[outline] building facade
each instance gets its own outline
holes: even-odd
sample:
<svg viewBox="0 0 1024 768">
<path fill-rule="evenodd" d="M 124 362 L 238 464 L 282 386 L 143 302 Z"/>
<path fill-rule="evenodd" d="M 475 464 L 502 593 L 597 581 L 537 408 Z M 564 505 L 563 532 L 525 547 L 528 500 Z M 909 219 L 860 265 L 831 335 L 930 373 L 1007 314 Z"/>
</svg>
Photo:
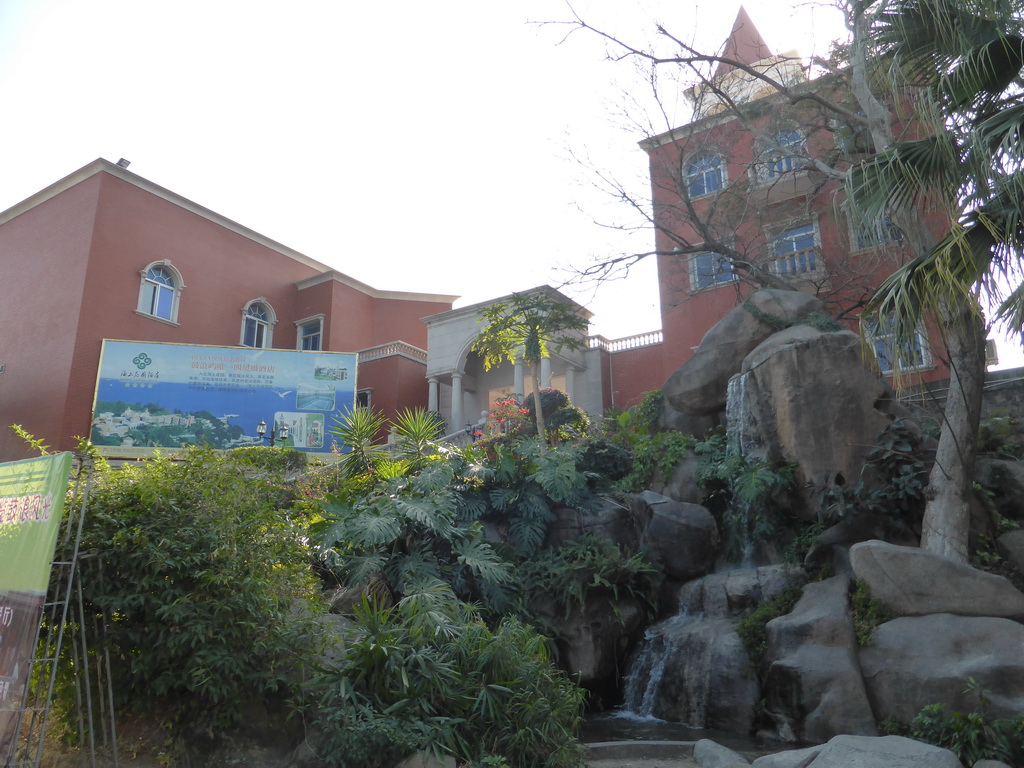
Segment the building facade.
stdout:
<svg viewBox="0 0 1024 768">
<path fill-rule="evenodd" d="M 402 408 L 426 407 L 427 328 L 420 319 L 451 308 L 454 296 L 377 290 L 223 217 L 105 160 L 97 160 L 0 214 L 0 322 L 4 339 L 0 352 L 0 461 L 29 457 L 30 449 L 8 426 L 18 424 L 56 449 L 73 449 L 77 437 L 89 435 L 102 339 L 358 353 L 358 399 L 390 416 Z"/>
<path fill-rule="evenodd" d="M 841 171 L 872 151 L 870 138 L 858 124 L 846 125 L 814 100 L 784 97 L 747 70 L 757 70 L 797 95 L 812 93 L 852 106 L 840 78 L 831 77 L 809 82 L 796 54 L 774 55 L 741 7 L 714 77 L 687 92 L 694 110 L 693 122 L 640 143 L 649 159 L 664 344 L 663 365 L 666 377 L 689 358 L 708 330 L 759 285 L 794 288 L 818 295 L 833 317 L 859 333 L 861 310 L 881 280 L 913 256 L 898 226 L 886 219 L 867 225 L 853 223 L 845 214 Z M 893 350 L 883 329 L 863 328 L 884 374 L 897 367 L 919 382 L 949 376 L 937 353 L 938 336 L 922 326 L 914 349 Z M 941 232 L 946 221 L 938 211 L 923 215 L 922 222 L 932 235 Z M 898 136 L 914 129 L 893 112 L 893 126 Z"/>
</svg>

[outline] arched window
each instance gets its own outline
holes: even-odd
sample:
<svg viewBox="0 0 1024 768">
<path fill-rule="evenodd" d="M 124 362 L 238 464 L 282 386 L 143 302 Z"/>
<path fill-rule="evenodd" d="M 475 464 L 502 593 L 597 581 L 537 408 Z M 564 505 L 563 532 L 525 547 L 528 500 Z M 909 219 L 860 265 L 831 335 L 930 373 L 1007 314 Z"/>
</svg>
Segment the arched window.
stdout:
<svg viewBox="0 0 1024 768">
<path fill-rule="evenodd" d="M 180 273 L 167 261 L 152 263 L 140 272 L 142 277 L 137 312 L 173 323 L 177 323 L 177 318 L 180 293 L 184 286 Z"/>
<path fill-rule="evenodd" d="M 713 155 L 701 155 L 691 160 L 685 167 L 685 180 L 688 197 L 693 198 L 698 197 L 716 192 L 724 186 L 724 170 L 721 158 Z"/>
<path fill-rule="evenodd" d="M 276 322 L 276 315 L 268 303 L 263 299 L 258 299 L 248 303 L 243 310 L 243 319 L 240 345 L 255 348 L 270 348 L 272 344 L 272 337 L 273 327 Z"/>
</svg>

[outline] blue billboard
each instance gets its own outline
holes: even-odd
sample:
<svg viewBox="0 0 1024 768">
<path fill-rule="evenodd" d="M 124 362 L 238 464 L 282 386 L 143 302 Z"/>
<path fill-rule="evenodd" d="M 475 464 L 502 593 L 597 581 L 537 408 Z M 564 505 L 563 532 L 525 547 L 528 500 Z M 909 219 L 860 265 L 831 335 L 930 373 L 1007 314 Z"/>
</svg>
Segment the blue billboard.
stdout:
<svg viewBox="0 0 1024 768">
<path fill-rule="evenodd" d="M 330 453 L 334 444 L 329 431 L 332 417 L 353 409 L 355 401 L 357 355 L 349 353 L 294 351 L 104 340 L 99 369 L 90 440 L 106 455 L 125 457 L 148 455 L 155 449 L 174 449 L 185 445 L 206 444 L 218 449 L 268 444 L 271 435 L 291 448 L 314 453 Z M 266 440 L 256 433 L 259 422 L 266 424 Z"/>
</svg>

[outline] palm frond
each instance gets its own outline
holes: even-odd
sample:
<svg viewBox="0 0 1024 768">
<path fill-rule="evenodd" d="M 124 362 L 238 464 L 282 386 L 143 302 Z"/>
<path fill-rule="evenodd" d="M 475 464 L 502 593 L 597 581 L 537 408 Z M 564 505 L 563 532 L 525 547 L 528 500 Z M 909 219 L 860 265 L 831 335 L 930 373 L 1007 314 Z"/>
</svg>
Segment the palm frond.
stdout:
<svg viewBox="0 0 1024 768">
<path fill-rule="evenodd" d="M 952 209 L 955 205 L 955 195 L 964 183 L 961 174 L 962 153 L 949 133 L 941 132 L 922 139 L 898 143 L 887 150 L 850 169 L 846 183 L 851 215 L 865 222 L 874 222 L 896 210 L 909 210 L 937 203 Z"/>
</svg>

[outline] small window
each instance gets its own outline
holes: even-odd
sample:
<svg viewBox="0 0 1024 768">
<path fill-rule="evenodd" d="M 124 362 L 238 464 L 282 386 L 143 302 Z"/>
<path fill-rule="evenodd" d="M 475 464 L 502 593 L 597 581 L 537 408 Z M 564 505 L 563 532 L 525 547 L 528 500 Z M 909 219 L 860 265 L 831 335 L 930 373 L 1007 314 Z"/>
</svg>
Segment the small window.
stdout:
<svg viewBox="0 0 1024 768">
<path fill-rule="evenodd" d="M 357 408 L 369 409 L 372 405 L 372 389 L 364 389 L 356 391 L 356 397 L 355 404 Z"/>
<path fill-rule="evenodd" d="M 690 260 L 691 280 L 691 287 L 693 291 L 698 291 L 735 281 L 736 275 L 732 263 L 723 255 L 712 252 L 700 252 L 693 255 Z"/>
<path fill-rule="evenodd" d="M 243 317 L 241 345 L 253 348 L 270 348 L 272 344 L 272 336 L 273 326 L 276 322 L 276 317 L 270 305 L 261 300 L 256 300 L 249 303 L 243 311 Z"/>
<path fill-rule="evenodd" d="M 877 247 L 902 242 L 904 238 L 904 232 L 887 216 L 883 216 L 872 224 L 859 223 L 854 226 L 856 249 L 863 249 Z"/>
<path fill-rule="evenodd" d="M 802 134 L 795 130 L 786 130 L 772 136 L 771 145 L 766 151 L 763 168 L 764 178 L 769 179 L 777 178 L 806 166 L 806 159 L 799 156 L 804 152 L 804 140 Z"/>
<path fill-rule="evenodd" d="M 317 318 L 300 321 L 296 324 L 298 329 L 297 336 L 297 349 L 305 351 L 318 351 L 322 349 L 323 317 L 317 317 Z"/>
<path fill-rule="evenodd" d="M 137 311 L 142 314 L 176 324 L 180 292 L 184 286 L 179 272 L 167 261 L 152 264 L 141 271 L 142 277 Z"/>
<path fill-rule="evenodd" d="M 803 225 L 797 226 L 786 229 L 776 237 L 772 243 L 773 260 L 771 264 L 771 270 L 774 274 L 786 276 L 810 273 L 817 271 L 815 225 L 810 223 Z"/>
<path fill-rule="evenodd" d="M 913 339 L 898 348 L 894 331 L 883 322 L 872 322 L 868 327 L 867 336 L 883 374 L 891 374 L 897 370 L 905 372 L 931 367 L 931 362 L 927 339 L 922 329 L 918 328 L 914 334 Z"/>
<path fill-rule="evenodd" d="M 695 158 L 686 166 L 685 179 L 688 197 L 694 198 L 710 194 L 719 190 L 724 186 L 723 164 L 720 158 L 712 155 L 706 155 Z"/>
</svg>

